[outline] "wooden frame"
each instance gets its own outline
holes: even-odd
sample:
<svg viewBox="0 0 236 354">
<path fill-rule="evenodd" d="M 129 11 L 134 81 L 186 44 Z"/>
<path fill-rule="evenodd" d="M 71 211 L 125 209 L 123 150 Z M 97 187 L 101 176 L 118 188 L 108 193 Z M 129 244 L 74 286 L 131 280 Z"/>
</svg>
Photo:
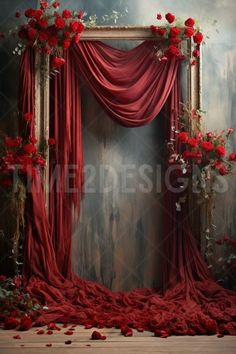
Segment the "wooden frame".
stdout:
<svg viewBox="0 0 236 354">
<path fill-rule="evenodd" d="M 48 205 L 48 192 L 49 156 L 48 151 L 45 145 L 45 141 L 47 141 L 49 136 L 49 83 L 50 85 L 49 76 L 49 59 L 37 54 L 36 57 L 36 114 L 36 136 L 38 140 L 39 148 L 44 151 L 47 161 L 47 165 L 44 177 L 46 200 L 46 205 Z M 156 36 L 152 34 L 149 27 L 135 27 L 131 26 L 117 27 L 111 27 L 99 26 L 97 27 L 85 28 L 81 36 L 81 41 L 112 40 L 152 40 L 156 39 Z M 186 100 L 188 105 L 188 109 L 201 109 L 201 59 L 200 64 L 195 66 L 187 66 L 187 89 Z M 183 44 L 191 52 L 191 39 L 186 39 Z"/>
</svg>

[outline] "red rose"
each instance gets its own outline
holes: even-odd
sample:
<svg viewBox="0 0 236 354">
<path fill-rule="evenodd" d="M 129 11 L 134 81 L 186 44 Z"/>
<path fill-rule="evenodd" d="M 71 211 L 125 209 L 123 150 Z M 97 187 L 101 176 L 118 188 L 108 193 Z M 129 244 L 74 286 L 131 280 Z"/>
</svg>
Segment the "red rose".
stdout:
<svg viewBox="0 0 236 354">
<path fill-rule="evenodd" d="M 227 131 L 227 135 L 229 135 L 233 133 L 234 132 L 234 128 L 228 128 Z"/>
<path fill-rule="evenodd" d="M 121 329 L 121 335 L 122 333 L 125 337 L 129 337 L 133 336 L 133 332 L 132 329 L 127 326 L 122 326 Z"/>
<path fill-rule="evenodd" d="M 222 164 L 218 164 L 214 166 L 216 167 L 215 168 L 218 170 L 219 174 L 223 176 L 224 175 L 228 174 L 228 171 L 226 167 Z"/>
<path fill-rule="evenodd" d="M 199 152 L 194 151 L 192 152 L 188 151 L 184 151 L 182 154 L 183 157 L 186 158 L 195 158 L 200 159 L 202 158 L 202 154 Z"/>
<path fill-rule="evenodd" d="M 43 28 L 47 28 L 48 26 L 48 21 L 45 19 L 39 19 L 37 22 L 40 27 Z"/>
<path fill-rule="evenodd" d="M 57 17 L 54 22 L 56 27 L 56 28 L 61 29 L 65 27 L 65 20 L 63 18 L 59 17 Z"/>
<path fill-rule="evenodd" d="M 224 155 L 225 157 L 226 152 L 226 148 L 225 150 L 224 146 L 217 146 L 216 149 L 215 148 L 217 154 L 223 157 Z"/>
<path fill-rule="evenodd" d="M 67 19 L 72 17 L 72 14 L 70 10 L 65 9 L 62 13 L 62 17 Z"/>
<path fill-rule="evenodd" d="M 71 330 L 69 330 L 63 333 L 66 335 L 73 335 L 75 333 Z"/>
<path fill-rule="evenodd" d="M 156 20 L 161 20 L 162 18 L 162 16 L 159 12 L 156 17 L 158 19 Z"/>
<path fill-rule="evenodd" d="M 191 152 L 187 150 L 183 151 L 182 155 L 184 159 L 192 158 L 191 157 Z"/>
<path fill-rule="evenodd" d="M 18 10 L 15 14 L 16 19 L 17 18 L 21 17 L 21 14 Z"/>
<path fill-rule="evenodd" d="M 25 153 L 32 154 L 36 153 L 37 151 L 36 147 L 32 144 L 30 143 L 31 144 L 27 144 L 23 146 L 23 150 Z"/>
<path fill-rule="evenodd" d="M 29 27 L 27 33 L 28 39 L 31 40 L 35 40 L 38 34 L 37 30 L 32 27 Z"/>
<path fill-rule="evenodd" d="M 31 113 L 25 113 L 23 117 L 25 121 L 30 122 L 31 122 L 33 118 L 33 114 Z"/>
<path fill-rule="evenodd" d="M 182 132 L 178 134 L 178 137 L 179 141 L 183 142 L 187 142 L 187 141 L 189 137 L 187 132 Z"/>
<path fill-rule="evenodd" d="M 30 317 L 26 315 L 25 316 L 21 318 L 19 330 L 23 331 L 30 330 L 28 329 L 32 328 L 32 321 Z"/>
<path fill-rule="evenodd" d="M 71 36 L 71 32 L 69 31 L 65 31 L 63 34 L 64 38 L 70 38 Z"/>
<path fill-rule="evenodd" d="M 21 286 L 22 288 L 22 277 L 20 276 L 16 276 L 13 278 L 13 282 L 16 288 L 19 289 Z"/>
<path fill-rule="evenodd" d="M 56 1 L 51 5 L 55 8 L 56 8 L 60 6 L 60 2 Z"/>
<path fill-rule="evenodd" d="M 181 41 L 181 39 L 177 38 L 172 37 L 174 38 L 170 38 L 170 44 L 176 46 L 178 46 Z"/>
<path fill-rule="evenodd" d="M 16 318 L 12 317 L 8 317 L 5 319 L 4 328 L 4 329 L 8 330 L 11 329 L 15 329 L 17 326 L 18 328 L 19 322 Z"/>
<path fill-rule="evenodd" d="M 78 33 L 82 33 L 84 29 L 84 26 L 82 22 L 79 22 L 79 24 Z"/>
<path fill-rule="evenodd" d="M 78 28 L 77 31 L 78 33 L 82 33 L 84 29 L 84 26 L 82 22 L 79 22 Z"/>
<path fill-rule="evenodd" d="M 200 51 L 198 49 L 194 49 L 196 50 L 193 50 L 192 55 L 197 58 L 200 57 Z"/>
<path fill-rule="evenodd" d="M 185 26 L 189 27 L 193 27 L 195 23 L 195 20 L 191 18 L 188 18 L 185 22 Z"/>
<path fill-rule="evenodd" d="M 78 21 L 71 21 L 70 26 L 70 30 L 73 32 L 77 32 L 78 31 L 79 23 Z"/>
<path fill-rule="evenodd" d="M 175 16 L 173 14 L 169 13 L 168 12 L 165 16 L 166 19 L 170 24 L 174 22 L 175 18 Z"/>
<path fill-rule="evenodd" d="M 19 147 L 21 145 L 22 139 L 21 137 L 17 137 L 14 139 L 15 138 L 5 137 L 5 146 L 8 148 Z"/>
<path fill-rule="evenodd" d="M 21 26 L 18 32 L 18 37 L 21 39 L 26 39 L 28 38 L 27 34 L 28 26 Z"/>
<path fill-rule="evenodd" d="M 63 41 L 62 45 L 63 49 L 68 49 L 71 45 L 71 40 L 70 39 L 67 39 L 63 40 Z"/>
<path fill-rule="evenodd" d="M 103 336 L 100 332 L 96 331 L 93 331 L 92 336 L 91 334 L 91 339 L 94 340 L 106 340 L 106 336 Z"/>
<path fill-rule="evenodd" d="M 198 139 L 194 138 L 189 138 L 191 139 L 188 139 L 187 143 L 190 147 L 194 148 L 198 146 L 199 142 Z"/>
<path fill-rule="evenodd" d="M 48 40 L 48 44 L 52 47 L 53 47 L 57 46 L 58 42 L 58 38 L 55 36 L 51 36 Z"/>
<path fill-rule="evenodd" d="M 64 59 L 60 57 L 54 57 L 52 60 L 52 67 L 54 68 L 59 67 L 65 64 L 65 59 Z"/>
<path fill-rule="evenodd" d="M 212 143 L 207 141 L 203 141 L 205 142 L 202 142 L 201 146 L 204 151 L 208 152 L 212 151 L 214 147 Z"/>
<path fill-rule="evenodd" d="M 49 34 L 45 31 L 39 31 L 39 40 L 42 42 L 47 41 L 49 36 Z"/>
<path fill-rule="evenodd" d="M 181 32 L 180 28 L 176 27 L 171 27 L 170 30 L 170 37 L 177 37 L 180 33 Z"/>
<path fill-rule="evenodd" d="M 157 31 L 158 35 L 163 36 L 165 35 L 166 31 L 166 29 L 162 28 L 157 28 Z"/>
<path fill-rule="evenodd" d="M 25 12 L 25 16 L 28 18 L 33 18 L 35 13 L 35 10 L 31 8 L 27 9 Z"/>
<path fill-rule="evenodd" d="M 82 10 L 80 10 L 77 15 L 78 18 L 81 19 L 82 19 L 84 14 Z"/>
<path fill-rule="evenodd" d="M 167 50 L 167 54 L 171 55 L 169 56 L 174 56 L 178 57 L 180 55 L 180 51 L 176 46 L 170 45 L 169 46 Z"/>
<path fill-rule="evenodd" d="M 41 1 L 40 3 L 41 9 L 43 9 L 44 10 L 48 8 L 49 4 L 45 1 Z"/>
<path fill-rule="evenodd" d="M 79 33 L 77 34 L 73 37 L 73 41 L 76 43 L 78 43 L 80 40 L 80 34 Z"/>
<path fill-rule="evenodd" d="M 33 19 L 34 17 L 37 21 L 38 20 L 43 16 L 43 11 L 40 9 L 38 9 L 34 11 Z"/>
<path fill-rule="evenodd" d="M 55 145 L 56 144 L 56 140 L 53 138 L 49 138 L 48 141 L 48 145 L 51 146 Z"/>
<path fill-rule="evenodd" d="M 156 330 L 154 335 L 157 337 L 166 338 L 170 336 L 170 333 L 166 330 Z"/>
<path fill-rule="evenodd" d="M 3 275 L 0 275 L 0 283 L 6 281 L 7 277 Z"/>
<path fill-rule="evenodd" d="M 154 34 L 157 33 L 157 31 L 158 27 L 153 25 L 151 25 L 150 28 L 153 34 L 154 32 Z"/>
<path fill-rule="evenodd" d="M 229 156 L 229 160 L 232 161 L 236 161 L 236 153 L 231 153 Z"/>
<path fill-rule="evenodd" d="M 213 133 L 211 132 L 207 132 L 207 134 L 206 135 L 208 139 L 211 139 L 213 137 Z"/>
<path fill-rule="evenodd" d="M 43 167 L 45 167 L 46 163 L 45 159 L 41 156 L 39 155 L 37 155 L 37 156 L 33 158 L 33 163 L 36 165 Z"/>
<path fill-rule="evenodd" d="M 200 32 L 198 32 L 198 33 L 194 35 L 193 39 L 196 44 L 201 44 L 202 40 L 203 42 L 203 38 L 204 38 L 202 33 Z"/>
<path fill-rule="evenodd" d="M 56 324 L 52 322 L 53 323 L 49 323 L 47 327 L 48 330 L 59 330 L 61 329 L 57 326 L 56 325 Z"/>
<path fill-rule="evenodd" d="M 193 60 L 192 62 L 191 60 L 191 66 L 194 66 L 198 65 L 198 61 L 197 60 Z"/>
<path fill-rule="evenodd" d="M 22 155 L 17 158 L 17 165 L 18 163 L 21 171 L 21 172 L 26 173 L 27 171 L 27 166 L 31 166 L 32 165 L 32 161 L 31 157 L 30 157 L 26 155 Z"/>
<path fill-rule="evenodd" d="M 203 325 L 204 323 L 204 326 L 206 329 L 209 335 L 210 334 L 216 334 L 217 330 L 217 324 L 215 320 L 211 319 L 205 319 Z"/>
<path fill-rule="evenodd" d="M 193 36 L 195 32 L 193 28 L 189 27 L 187 28 L 185 28 L 184 33 L 184 35 L 188 38 L 192 37 Z"/>
</svg>

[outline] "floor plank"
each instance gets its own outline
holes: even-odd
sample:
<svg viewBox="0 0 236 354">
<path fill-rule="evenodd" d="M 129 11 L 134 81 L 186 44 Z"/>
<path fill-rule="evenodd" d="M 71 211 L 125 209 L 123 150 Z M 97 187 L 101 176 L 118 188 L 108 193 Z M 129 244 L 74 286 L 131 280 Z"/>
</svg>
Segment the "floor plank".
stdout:
<svg viewBox="0 0 236 354">
<path fill-rule="evenodd" d="M 41 335 L 36 335 L 37 329 L 33 328 L 29 331 L 25 332 L 21 332 L 10 330 L 8 331 L 0 330 L 0 354 L 38 354 L 45 353 L 45 350 L 53 354 L 55 353 L 60 354 L 65 353 L 76 354 L 74 353 L 85 354 L 131 354 L 138 353 L 147 354 L 151 353 L 160 354 L 209 354 L 235 354 L 236 350 L 236 337 L 228 336 L 221 338 L 214 336 L 197 336 L 193 337 L 187 336 L 170 337 L 165 339 L 154 337 L 152 333 L 148 332 L 141 333 L 134 331 L 133 337 L 125 337 L 121 335 L 119 330 L 111 329 L 103 329 L 98 331 L 107 336 L 106 341 L 95 341 L 89 340 L 94 329 L 85 330 L 82 326 L 77 326 L 74 331 L 73 335 L 69 336 L 64 334 L 69 328 L 61 328 L 61 331 L 53 331 L 52 335 L 45 334 Z M 20 335 L 21 339 L 14 339 L 14 335 Z M 71 341 L 71 344 L 65 344 L 65 341 Z M 51 344 L 51 347 L 47 347 L 47 344 Z M 46 333 L 46 328 L 39 328 L 44 329 Z"/>
</svg>

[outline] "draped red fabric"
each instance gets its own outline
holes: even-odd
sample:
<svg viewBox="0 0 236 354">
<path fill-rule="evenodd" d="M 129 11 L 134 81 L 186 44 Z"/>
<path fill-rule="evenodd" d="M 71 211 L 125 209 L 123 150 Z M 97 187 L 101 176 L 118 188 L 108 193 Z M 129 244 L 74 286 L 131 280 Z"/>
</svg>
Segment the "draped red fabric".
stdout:
<svg viewBox="0 0 236 354">
<path fill-rule="evenodd" d="M 80 202 L 81 198 L 83 183 L 83 158 L 81 116 L 80 89 L 76 75 L 72 68 L 70 55 L 66 52 L 67 65 L 62 68 L 59 75 L 57 75 L 51 81 L 51 91 L 50 114 L 51 118 L 50 127 L 50 132 L 51 136 L 56 138 L 56 146 L 55 151 L 51 149 L 50 160 L 50 190 L 51 188 L 50 198 L 49 220 L 50 220 L 53 243 L 56 254 L 57 263 L 61 273 L 67 278 L 71 278 L 72 271 L 71 258 L 72 209 L 73 204 L 79 213 Z"/>
<path fill-rule="evenodd" d="M 21 57 L 19 69 L 19 77 L 20 81 L 19 83 L 18 106 L 20 114 L 19 125 L 19 131 L 35 137 L 35 63 L 35 54 L 33 49 L 27 49 Z M 33 113 L 33 120 L 31 125 L 27 125 L 22 116 L 26 113 Z M 28 67 L 31 70 L 27 70 Z"/>
<path fill-rule="evenodd" d="M 73 63 L 75 76 L 79 69 L 85 80 L 95 96 L 102 106 L 107 112 L 109 116 L 122 125 L 129 127 L 136 127 L 150 123 L 158 114 L 167 100 L 175 80 L 179 65 L 179 61 L 175 59 L 165 62 L 158 61 L 155 55 L 153 42 L 145 42 L 130 51 L 126 51 L 110 47 L 102 43 L 96 42 L 80 42 L 77 46 L 73 46 L 70 52 Z"/>
<path fill-rule="evenodd" d="M 236 334 L 236 300 L 235 293 L 223 289 L 210 278 L 207 267 L 202 259 L 190 230 L 187 210 L 183 208 L 181 212 L 177 212 L 175 205 L 177 198 L 176 193 L 166 191 L 164 207 L 165 228 L 164 237 L 164 248 L 163 281 L 164 293 L 153 289 L 139 289 L 129 292 L 113 292 L 94 282 L 83 280 L 71 272 L 71 213 L 73 206 L 79 207 L 79 198 L 82 194 L 83 176 L 82 170 L 83 164 L 82 151 L 79 79 L 81 74 L 97 98 L 116 122 L 128 126 L 138 126 L 152 121 L 165 104 L 166 139 L 174 139 L 175 129 L 178 125 L 179 86 L 178 69 L 179 64 L 175 61 L 164 63 L 156 62 L 153 52 L 153 44 L 149 41 L 128 52 L 115 49 L 101 43 L 80 43 L 78 47 L 74 46 L 66 55 L 67 63 L 51 83 L 51 132 L 57 140 L 56 152 L 51 151 L 51 179 L 54 180 L 53 168 L 62 165 L 58 173 L 60 179 L 51 187 L 50 204 L 50 217 L 48 222 L 45 207 L 45 203 L 40 173 L 32 182 L 32 188 L 27 199 L 26 217 L 27 229 L 24 247 L 24 273 L 27 291 L 47 304 L 49 310 L 36 313 L 35 324 L 43 324 L 56 321 L 103 327 L 122 327 L 127 326 L 141 330 L 153 331 L 158 337 L 173 334 Z M 28 71 L 26 84 L 21 86 L 23 109 L 28 111 L 31 93 L 29 89 L 34 74 L 32 60 L 22 60 L 21 75 Z M 75 164 L 76 172 L 69 184 L 74 190 L 68 190 L 68 171 L 67 164 Z M 30 58 L 33 52 L 26 51 L 24 56 Z M 138 104 L 141 98 L 143 105 Z"/>
</svg>

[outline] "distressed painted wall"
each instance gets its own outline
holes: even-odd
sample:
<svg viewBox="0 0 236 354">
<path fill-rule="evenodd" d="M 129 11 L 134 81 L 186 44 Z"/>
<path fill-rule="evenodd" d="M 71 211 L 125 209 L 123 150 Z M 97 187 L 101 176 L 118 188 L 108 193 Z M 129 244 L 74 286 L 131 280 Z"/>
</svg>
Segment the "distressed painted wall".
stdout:
<svg viewBox="0 0 236 354">
<path fill-rule="evenodd" d="M 82 7 L 89 12 L 101 15 L 114 9 L 122 12 L 126 7 L 129 12 L 127 17 L 121 20 L 120 24 L 128 24 L 149 25 L 155 23 L 155 16 L 157 12 L 165 13 L 172 12 L 178 17 L 182 19 L 189 17 L 193 17 L 198 20 L 207 38 L 206 44 L 203 48 L 203 70 L 202 74 L 203 94 L 203 109 L 207 112 L 203 124 L 206 130 L 223 129 L 228 127 L 232 127 L 236 128 L 236 80 L 235 82 L 236 52 L 235 14 L 236 6 L 235 1 L 223 0 L 209 1 L 211 0 L 191 0 L 187 1 L 179 0 L 173 1 L 167 0 L 163 2 L 154 0 L 143 1 L 139 0 L 134 0 L 104 1 L 85 1 L 81 3 Z M 214 222 L 217 227 L 216 231 L 217 237 L 221 237 L 226 233 L 235 238 L 236 224 L 236 220 L 235 216 L 236 206 L 235 200 L 236 198 L 235 177 L 227 178 L 228 184 L 228 188 L 226 192 L 216 198 L 216 207 L 214 211 Z M 140 283 L 131 280 L 128 285 L 131 287 Z M 78 2 L 70 1 L 69 5 L 72 9 Z M 232 144 L 236 149 L 236 138 Z M 101 277 L 97 276 L 99 280 L 102 281 Z M 79 272 L 81 272 L 80 267 L 78 263 Z M 141 278 L 141 284 L 145 279 Z M 133 237 L 128 233 L 131 238 Z"/>
</svg>

